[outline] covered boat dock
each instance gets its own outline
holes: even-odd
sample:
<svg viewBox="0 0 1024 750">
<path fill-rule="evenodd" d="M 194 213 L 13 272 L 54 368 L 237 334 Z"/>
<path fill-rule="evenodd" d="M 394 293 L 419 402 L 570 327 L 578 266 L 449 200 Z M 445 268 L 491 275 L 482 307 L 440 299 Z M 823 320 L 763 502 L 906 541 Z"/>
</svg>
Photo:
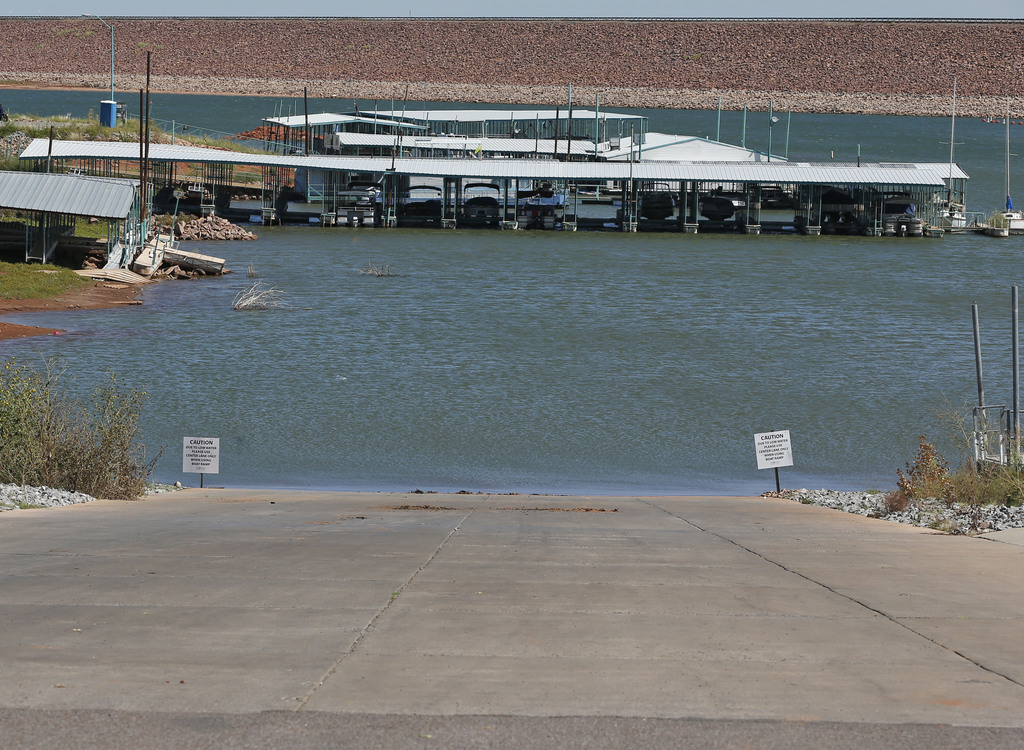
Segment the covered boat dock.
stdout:
<svg viewBox="0 0 1024 750">
<path fill-rule="evenodd" d="M 968 177 L 958 166 L 945 163 L 801 163 L 778 161 L 655 161 L 651 160 L 565 161 L 549 158 L 481 158 L 465 152 L 461 158 L 416 158 L 395 151 L 389 156 L 310 155 L 229 152 L 188 146 L 152 144 L 149 154 L 156 197 L 185 183 L 200 196 L 202 212 L 228 213 L 240 171 L 257 182 L 260 201 L 251 215 L 262 222 L 301 221 L 325 225 L 477 227 L 599 228 L 626 231 L 736 231 L 754 234 L 766 231 L 914 236 L 938 230 L 951 193 L 961 198 Z M 136 144 L 37 140 L 24 151 L 21 158 L 41 162 L 48 157 L 59 169 L 109 174 L 139 161 Z"/>
<path fill-rule="evenodd" d="M 140 247 L 142 234 L 140 218 L 141 205 L 137 181 L 90 176 L 78 173 L 41 173 L 0 171 L 0 207 L 25 213 L 24 230 L 10 231 L 4 225 L 3 236 L 8 243 L 24 242 L 25 260 L 46 263 L 51 261 L 59 244 L 72 242 L 77 218 L 86 217 L 107 220 L 106 258 L 109 267 L 121 267 L 132 250 Z"/>
<path fill-rule="evenodd" d="M 426 139 L 440 146 L 445 140 L 454 145 L 464 141 L 490 140 L 511 142 L 495 152 L 507 149 L 524 156 L 531 154 L 550 157 L 564 152 L 570 159 L 570 146 L 585 145 L 592 157 L 602 143 L 614 143 L 616 148 L 626 138 L 641 146 L 647 140 L 647 118 L 639 115 L 580 109 L 527 109 L 505 110 L 463 109 L 416 110 L 396 109 L 349 113 L 324 113 L 270 117 L 263 120 L 269 148 L 279 154 L 351 154 L 353 147 L 359 148 L 360 140 L 351 136 L 374 136 L 376 140 L 366 139 L 361 140 L 364 150 L 371 142 L 387 149 L 417 149 L 416 141 Z M 574 153 L 586 154 L 585 148 Z"/>
</svg>

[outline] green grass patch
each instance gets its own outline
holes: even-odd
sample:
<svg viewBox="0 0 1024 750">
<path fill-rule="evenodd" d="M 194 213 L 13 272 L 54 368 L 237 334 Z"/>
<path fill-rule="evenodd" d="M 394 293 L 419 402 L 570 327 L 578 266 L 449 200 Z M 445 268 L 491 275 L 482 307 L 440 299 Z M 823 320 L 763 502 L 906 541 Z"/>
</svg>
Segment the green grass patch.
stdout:
<svg viewBox="0 0 1024 750">
<path fill-rule="evenodd" d="M 71 289 L 92 285 L 92 281 L 82 277 L 70 270 L 52 265 L 26 264 L 16 264 L 0 262 L 0 299 L 32 299 L 54 297 Z"/>
<path fill-rule="evenodd" d="M 78 216 L 76 220 L 75 236 L 86 238 L 106 238 L 108 233 L 108 225 L 106 221 L 91 222 L 88 217 Z"/>
</svg>

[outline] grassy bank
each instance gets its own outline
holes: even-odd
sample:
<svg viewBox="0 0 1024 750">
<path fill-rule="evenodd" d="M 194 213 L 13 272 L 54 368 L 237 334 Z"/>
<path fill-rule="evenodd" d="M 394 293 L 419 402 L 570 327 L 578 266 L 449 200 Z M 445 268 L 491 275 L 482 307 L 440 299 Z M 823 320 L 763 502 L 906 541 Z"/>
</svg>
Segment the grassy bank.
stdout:
<svg viewBox="0 0 1024 750">
<path fill-rule="evenodd" d="M 0 299 L 16 299 L 21 300 L 53 297 L 72 289 L 89 286 L 93 282 L 78 275 L 68 269 L 50 265 L 0 263 Z"/>
<path fill-rule="evenodd" d="M 37 138 L 49 139 L 52 129 L 54 140 L 78 140 L 136 143 L 140 141 L 138 120 L 121 121 L 113 128 L 103 126 L 96 117 L 79 118 L 15 113 L 10 113 L 10 122 L 0 123 L 0 169 L 11 171 L 23 170 L 28 171 L 35 169 L 35 163 L 22 161 L 17 157 L 30 140 Z M 187 145 L 250 153 L 260 153 L 261 149 L 251 142 L 240 141 L 227 137 L 221 138 L 193 133 L 186 139 L 179 133 L 173 136 L 151 121 L 150 143 Z"/>
</svg>

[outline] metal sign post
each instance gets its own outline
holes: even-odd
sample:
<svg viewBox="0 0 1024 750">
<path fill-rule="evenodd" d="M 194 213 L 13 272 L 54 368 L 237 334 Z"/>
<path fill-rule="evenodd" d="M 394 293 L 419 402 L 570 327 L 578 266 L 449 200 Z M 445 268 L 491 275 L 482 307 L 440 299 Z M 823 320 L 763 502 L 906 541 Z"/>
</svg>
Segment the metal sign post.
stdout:
<svg viewBox="0 0 1024 750">
<path fill-rule="evenodd" d="M 758 471 L 771 468 L 775 470 L 776 492 L 781 492 L 780 480 L 778 471 L 779 467 L 791 466 L 794 464 L 789 430 L 784 430 L 775 432 L 759 433 L 754 435 Z"/>
<path fill-rule="evenodd" d="M 215 474 L 219 473 L 219 438 L 203 437 L 184 437 L 183 442 L 183 473 L 200 473 L 200 488 L 203 487 L 204 473 L 210 473 Z"/>
</svg>

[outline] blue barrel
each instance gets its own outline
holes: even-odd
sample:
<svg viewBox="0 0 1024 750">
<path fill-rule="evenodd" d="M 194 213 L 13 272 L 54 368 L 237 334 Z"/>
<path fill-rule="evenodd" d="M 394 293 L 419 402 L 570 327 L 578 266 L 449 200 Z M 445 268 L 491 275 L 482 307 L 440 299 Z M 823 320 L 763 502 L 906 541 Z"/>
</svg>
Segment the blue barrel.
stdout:
<svg viewBox="0 0 1024 750">
<path fill-rule="evenodd" d="M 106 127 L 116 127 L 117 123 L 117 102 L 113 100 L 102 100 L 100 112 L 100 124 Z"/>
</svg>

